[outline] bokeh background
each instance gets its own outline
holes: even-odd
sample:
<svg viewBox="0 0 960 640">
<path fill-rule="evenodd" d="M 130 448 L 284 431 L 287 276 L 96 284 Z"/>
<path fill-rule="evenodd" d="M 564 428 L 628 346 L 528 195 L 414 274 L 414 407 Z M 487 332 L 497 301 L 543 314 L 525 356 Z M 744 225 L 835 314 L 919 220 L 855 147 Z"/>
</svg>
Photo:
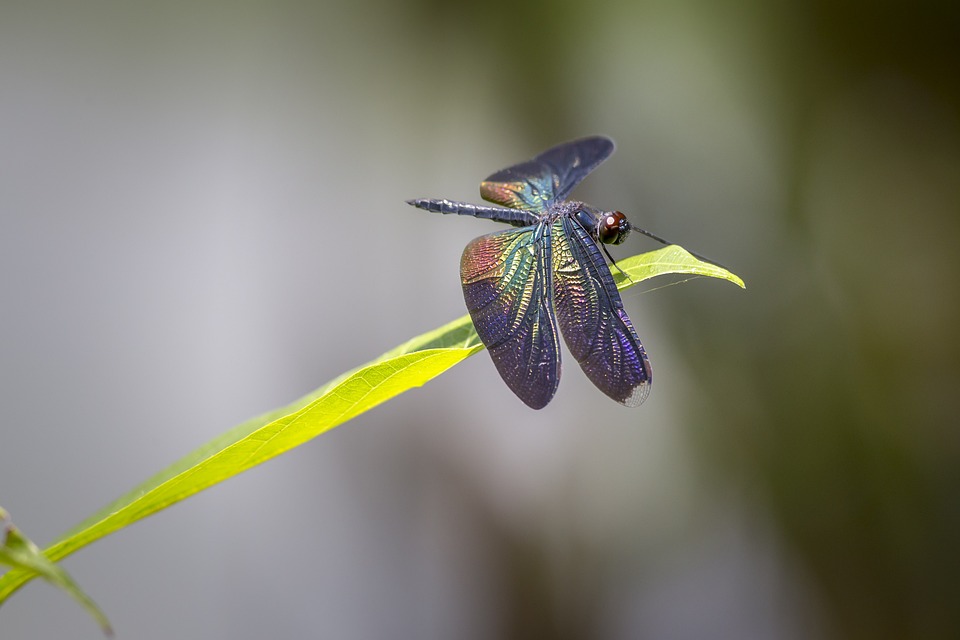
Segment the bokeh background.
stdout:
<svg viewBox="0 0 960 640">
<path fill-rule="evenodd" d="M 416 195 L 478 200 L 477 184 L 488 173 L 570 138 L 601 132 L 618 141 L 618 151 L 576 194 L 599 206 L 621 209 L 637 224 L 723 262 L 747 281 L 747 291 L 705 278 L 662 289 L 656 280 L 632 289 L 624 298 L 657 372 L 651 397 L 640 409 L 626 410 L 598 393 L 570 360 L 556 400 L 540 413 L 528 410 L 503 386 L 485 353 L 305 446 L 76 553 L 63 564 L 109 614 L 121 639 L 374 638 L 834 639 L 955 638 L 960 634 L 960 87 L 960 11 L 956 2 L 732 2 L 414 1 L 4 2 L 0 13 L 0 502 L 25 532 L 43 545 L 155 472 L 238 422 L 292 400 L 338 374 L 464 312 L 456 267 L 464 244 L 493 227 L 483 221 L 429 215 L 403 204 Z M 0 609 L 2 640 L 102 637 L 93 622 L 61 592 L 34 581 Z M 638 236 L 615 252 L 621 257 L 656 247 Z"/>
</svg>

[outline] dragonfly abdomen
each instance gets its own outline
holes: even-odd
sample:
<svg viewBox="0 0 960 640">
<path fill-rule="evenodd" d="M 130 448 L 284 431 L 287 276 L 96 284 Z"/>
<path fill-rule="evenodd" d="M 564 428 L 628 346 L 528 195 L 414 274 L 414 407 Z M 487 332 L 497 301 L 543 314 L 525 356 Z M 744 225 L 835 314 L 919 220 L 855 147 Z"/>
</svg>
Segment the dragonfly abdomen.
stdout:
<svg viewBox="0 0 960 640">
<path fill-rule="evenodd" d="M 489 219 L 519 227 L 523 227 L 535 224 L 538 220 L 537 216 L 531 212 L 501 207 L 474 205 L 470 203 L 440 199 L 430 199 L 420 198 L 406 201 L 411 205 L 428 211 L 446 214 L 453 214 L 470 216 L 480 218 Z"/>
</svg>

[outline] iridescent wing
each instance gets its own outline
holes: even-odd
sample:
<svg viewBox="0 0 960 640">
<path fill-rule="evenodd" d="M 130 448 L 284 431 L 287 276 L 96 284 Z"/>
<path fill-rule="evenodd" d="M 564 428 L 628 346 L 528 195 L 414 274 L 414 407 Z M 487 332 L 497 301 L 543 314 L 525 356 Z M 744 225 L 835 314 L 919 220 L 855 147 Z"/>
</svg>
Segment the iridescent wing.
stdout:
<svg viewBox="0 0 960 640">
<path fill-rule="evenodd" d="M 615 146 L 611 139 L 601 136 L 593 136 L 558 145 L 538 155 L 535 159 L 550 168 L 554 176 L 554 200 L 559 201 L 565 200 L 575 187 L 614 152 Z"/>
<path fill-rule="evenodd" d="M 615 400 L 627 406 L 637 406 L 647 397 L 651 383 L 651 368 L 643 347 L 626 313 L 609 269 L 596 243 L 574 218 L 565 215 L 553 224 L 553 257 L 556 316 L 565 342 L 587 376 L 599 389 Z"/>
<path fill-rule="evenodd" d="M 559 346 L 552 304 L 551 240 L 548 227 L 532 226 L 519 229 L 511 229 L 479 237 L 471 242 L 464 251 L 461 262 L 461 276 L 465 301 L 478 334 L 488 350 L 502 378 L 513 392 L 530 407 L 537 409 L 544 407 L 554 396 L 559 382 L 560 370 Z"/>
<path fill-rule="evenodd" d="M 560 144 L 542 153 L 533 159 L 498 171 L 481 183 L 480 190 L 482 198 L 494 203 L 513 208 L 544 212 L 552 202 L 564 200 L 578 183 L 614 152 L 614 142 L 607 137 L 595 136 Z"/>
</svg>

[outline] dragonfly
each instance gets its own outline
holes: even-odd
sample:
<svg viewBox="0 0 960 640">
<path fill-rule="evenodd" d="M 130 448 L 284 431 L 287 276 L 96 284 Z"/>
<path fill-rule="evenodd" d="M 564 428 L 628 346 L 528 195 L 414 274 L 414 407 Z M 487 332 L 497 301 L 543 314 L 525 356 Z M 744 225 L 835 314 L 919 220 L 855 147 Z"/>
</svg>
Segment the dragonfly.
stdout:
<svg viewBox="0 0 960 640">
<path fill-rule="evenodd" d="M 505 383 L 525 404 L 534 409 L 544 408 L 556 394 L 561 374 L 561 359 L 558 335 L 562 335 L 568 349 L 592 383 L 613 400 L 630 407 L 639 406 L 649 395 L 652 378 L 651 364 L 624 307 L 604 254 L 609 256 L 604 245 L 622 243 L 633 229 L 665 243 L 662 239 L 631 225 L 621 211 L 604 211 L 579 201 L 566 199 L 576 186 L 614 152 L 615 143 L 607 137 L 593 136 L 559 144 L 528 160 L 493 173 L 480 184 L 480 197 L 496 206 L 427 198 L 408 200 L 408 204 L 431 212 L 472 216 L 504 223 L 512 227 L 471 240 L 462 254 L 460 273 L 465 302 L 475 328 Z"/>
</svg>

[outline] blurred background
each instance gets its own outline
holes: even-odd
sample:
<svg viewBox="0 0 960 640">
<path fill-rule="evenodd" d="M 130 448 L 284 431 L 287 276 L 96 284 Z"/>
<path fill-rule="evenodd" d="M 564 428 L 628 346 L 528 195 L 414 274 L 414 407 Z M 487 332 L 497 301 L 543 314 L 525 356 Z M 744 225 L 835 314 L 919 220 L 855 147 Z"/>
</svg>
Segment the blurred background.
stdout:
<svg viewBox="0 0 960 640">
<path fill-rule="evenodd" d="M 476 201 L 481 178 L 559 142 L 596 132 L 614 137 L 619 149 L 575 194 L 730 267 L 749 287 L 704 279 L 663 288 L 654 280 L 629 290 L 624 299 L 657 373 L 651 396 L 640 409 L 626 410 L 595 390 L 569 357 L 558 396 L 543 412 L 529 411 L 501 382 L 486 353 L 309 444 L 84 549 L 63 564 L 109 614 L 120 638 L 378 638 L 829 639 L 956 638 L 960 633 L 960 285 L 960 10 L 955 2 L 728 2 L 416 1 L 5 2 L 0 10 L 0 502 L 26 534 L 45 546 L 97 509 L 221 432 L 252 416 L 282 405 L 413 336 L 464 314 L 457 261 L 468 240 L 494 229 L 488 222 L 414 211 L 403 200 L 424 195 Z M 33 581 L 0 609 L 2 640 L 103 637 L 88 616 L 62 593 Z M 614 251 L 619 258 L 657 247 L 636 236 Z"/>
</svg>

